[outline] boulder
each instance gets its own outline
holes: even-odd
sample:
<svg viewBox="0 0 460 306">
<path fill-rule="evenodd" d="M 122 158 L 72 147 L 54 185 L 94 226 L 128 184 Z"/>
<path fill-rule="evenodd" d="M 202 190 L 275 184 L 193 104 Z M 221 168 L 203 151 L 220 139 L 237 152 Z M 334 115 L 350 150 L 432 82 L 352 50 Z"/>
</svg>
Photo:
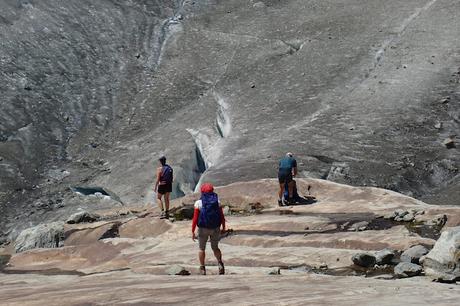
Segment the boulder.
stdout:
<svg viewBox="0 0 460 306">
<path fill-rule="evenodd" d="M 399 277 L 402 278 L 411 277 L 416 276 L 421 274 L 423 270 L 421 266 L 419 265 L 407 262 L 400 262 L 394 269 L 394 274 Z"/>
<path fill-rule="evenodd" d="M 390 249 L 383 249 L 383 250 L 376 252 L 375 256 L 376 258 L 376 264 L 378 265 L 382 265 L 391 264 L 396 254 L 396 253 L 394 250 Z"/>
<path fill-rule="evenodd" d="M 424 257 L 422 262 L 425 269 L 425 274 L 435 279 L 441 281 L 453 281 L 460 280 L 460 227 L 455 227 L 443 232 L 431 251 Z"/>
<path fill-rule="evenodd" d="M 172 214 L 177 221 L 188 220 L 189 220 L 193 219 L 194 209 L 194 205 L 191 204 L 187 204 L 180 207 L 171 209 L 170 211 L 170 215 Z"/>
<path fill-rule="evenodd" d="M 426 255 L 429 251 L 427 248 L 421 245 L 417 245 L 408 249 L 402 253 L 400 258 L 402 262 L 406 262 L 410 263 L 419 264 L 419 261 L 422 256 Z"/>
<path fill-rule="evenodd" d="M 55 222 L 46 224 L 41 224 L 24 230 L 20 233 L 15 242 L 15 250 L 17 253 L 25 251 L 30 249 L 41 248 L 55 248 L 63 246 L 64 238 L 64 222 L 59 221 Z"/>
<path fill-rule="evenodd" d="M 171 266 L 167 271 L 167 274 L 170 275 L 180 275 L 184 276 L 186 275 L 190 275 L 190 272 L 183 267 L 179 265 L 173 265 L 175 266 Z"/>
<path fill-rule="evenodd" d="M 358 266 L 365 267 L 373 267 L 376 263 L 376 258 L 372 254 L 364 253 L 358 253 L 354 255 L 353 254 L 352 259 L 353 263 Z"/>
<path fill-rule="evenodd" d="M 101 217 L 97 214 L 85 211 L 80 211 L 82 212 L 78 212 L 69 217 L 66 222 L 68 224 L 72 224 L 85 223 L 98 221 L 100 218 Z"/>
</svg>

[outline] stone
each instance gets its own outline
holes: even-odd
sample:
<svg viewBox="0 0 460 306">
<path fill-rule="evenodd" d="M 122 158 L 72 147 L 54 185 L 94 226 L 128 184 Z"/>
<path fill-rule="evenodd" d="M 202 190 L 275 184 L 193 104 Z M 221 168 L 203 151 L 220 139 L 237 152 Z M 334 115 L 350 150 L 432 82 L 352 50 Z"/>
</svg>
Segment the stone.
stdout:
<svg viewBox="0 0 460 306">
<path fill-rule="evenodd" d="M 460 226 L 451 228 L 443 232 L 431 251 L 423 258 L 423 266 L 424 266 L 426 275 L 434 279 L 441 281 L 451 282 L 460 280 Z"/>
<path fill-rule="evenodd" d="M 46 224 L 42 224 L 23 230 L 16 239 L 15 244 L 15 249 L 16 253 L 22 252 L 28 250 L 38 248 L 57 248 L 63 246 L 64 236 L 64 222 L 60 221 L 59 221 Z"/>
<path fill-rule="evenodd" d="M 406 262 L 402 262 L 395 266 L 394 270 L 394 274 L 399 277 L 402 278 L 417 276 L 421 274 L 423 270 L 421 266 L 413 263 Z"/>
<path fill-rule="evenodd" d="M 442 127 L 442 123 L 440 122 L 438 122 L 433 126 L 437 129 L 441 129 Z"/>
<path fill-rule="evenodd" d="M 228 206 L 224 206 L 223 211 L 224 215 L 229 215 L 230 213 L 230 207 Z"/>
<path fill-rule="evenodd" d="M 389 218 L 398 222 L 402 222 L 406 219 L 404 219 L 405 216 L 407 220 L 408 219 L 410 219 L 410 216 L 408 217 L 407 218 L 406 215 L 410 214 L 409 211 L 401 209 L 396 209 L 398 210 L 395 210 L 393 214 L 392 213 L 393 218 Z"/>
<path fill-rule="evenodd" d="M 405 215 L 402 219 L 402 221 L 406 222 L 410 222 L 414 221 L 415 216 L 413 215 L 415 214 L 409 213 Z"/>
<path fill-rule="evenodd" d="M 174 265 L 167 270 L 167 274 L 170 275 L 181 275 L 183 276 L 190 275 L 190 272 L 183 267 L 179 265 Z"/>
<path fill-rule="evenodd" d="M 394 220 L 394 219 L 397 215 L 396 211 L 392 211 L 394 212 L 391 212 L 384 214 L 383 218 L 386 219 Z"/>
<path fill-rule="evenodd" d="M 7 254 L 0 254 L 0 271 L 1 271 L 3 267 L 7 265 L 11 257 L 11 255 Z"/>
<path fill-rule="evenodd" d="M 426 225 L 432 226 L 436 226 L 440 227 L 445 225 L 447 221 L 447 215 L 443 214 L 439 214 L 441 215 L 437 215 L 431 219 L 426 222 Z"/>
<path fill-rule="evenodd" d="M 268 272 L 268 275 L 281 275 L 281 269 L 278 267 L 276 267 L 272 269 Z"/>
<path fill-rule="evenodd" d="M 445 140 L 444 141 L 443 143 L 446 148 L 451 149 L 456 147 L 455 142 L 454 137 L 450 137 Z"/>
<path fill-rule="evenodd" d="M 408 249 L 402 253 L 400 258 L 402 262 L 406 262 L 411 263 L 418 264 L 420 258 L 428 253 L 429 251 L 427 248 L 421 245 L 417 245 Z"/>
<path fill-rule="evenodd" d="M 257 2 L 253 4 L 253 7 L 256 8 L 264 8 L 267 6 L 262 2 Z M 251 87 L 253 88 L 252 85 Z"/>
<path fill-rule="evenodd" d="M 100 215 L 86 211 L 82 211 L 74 214 L 69 217 L 66 221 L 67 225 L 68 224 L 89 223 L 97 221 L 100 219 Z"/>
<path fill-rule="evenodd" d="M 446 104 L 450 102 L 450 96 L 445 96 L 447 97 L 443 97 L 440 101 L 442 104 Z"/>
<path fill-rule="evenodd" d="M 358 266 L 365 267 L 373 267 L 376 263 L 376 257 L 371 254 L 365 253 L 358 253 L 354 255 L 353 254 L 352 259 L 353 263 Z"/>
<path fill-rule="evenodd" d="M 367 228 L 369 224 L 370 223 L 366 221 L 363 221 L 352 224 L 348 229 L 350 231 L 365 231 Z"/>
<path fill-rule="evenodd" d="M 376 260 L 376 264 L 378 265 L 382 265 L 391 264 L 396 254 L 396 253 L 394 250 L 390 249 L 384 249 L 375 253 Z"/>
<path fill-rule="evenodd" d="M 9 239 L 6 237 L 0 237 L 0 246 L 3 245 L 5 245 L 9 243 Z"/>
</svg>

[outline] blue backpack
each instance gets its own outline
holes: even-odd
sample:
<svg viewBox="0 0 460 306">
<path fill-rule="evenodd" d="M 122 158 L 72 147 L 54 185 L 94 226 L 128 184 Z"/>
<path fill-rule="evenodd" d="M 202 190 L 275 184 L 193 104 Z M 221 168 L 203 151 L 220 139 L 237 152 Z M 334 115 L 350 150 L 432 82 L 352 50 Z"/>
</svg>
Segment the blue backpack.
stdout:
<svg viewBox="0 0 460 306">
<path fill-rule="evenodd" d="M 166 184 L 172 183 L 173 179 L 173 169 L 167 164 L 163 166 L 161 176 L 161 182 L 168 183 Z"/>
<path fill-rule="evenodd" d="M 199 216 L 198 223 L 198 227 L 203 228 L 212 229 L 219 228 L 222 222 L 220 212 L 218 197 L 216 193 L 203 193 L 201 197 L 202 205 Z"/>
</svg>

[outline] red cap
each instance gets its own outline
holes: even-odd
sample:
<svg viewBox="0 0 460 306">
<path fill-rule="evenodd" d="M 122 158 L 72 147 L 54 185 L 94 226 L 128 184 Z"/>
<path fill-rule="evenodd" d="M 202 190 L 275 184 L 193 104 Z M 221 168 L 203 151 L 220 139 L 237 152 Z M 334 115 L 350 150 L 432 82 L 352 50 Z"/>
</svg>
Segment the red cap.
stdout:
<svg viewBox="0 0 460 306">
<path fill-rule="evenodd" d="M 204 183 L 201 187 L 201 193 L 212 193 L 214 190 L 214 188 L 212 184 L 210 183 Z"/>
</svg>

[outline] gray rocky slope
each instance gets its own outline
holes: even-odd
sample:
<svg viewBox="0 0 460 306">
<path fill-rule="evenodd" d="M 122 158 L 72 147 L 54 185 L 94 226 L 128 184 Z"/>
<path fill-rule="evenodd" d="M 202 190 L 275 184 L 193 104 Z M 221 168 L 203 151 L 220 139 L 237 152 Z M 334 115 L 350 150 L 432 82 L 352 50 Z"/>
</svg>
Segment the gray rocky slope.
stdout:
<svg viewBox="0 0 460 306">
<path fill-rule="evenodd" d="M 303 176 L 317 177 L 349 184 L 378 186 L 406 193 L 431 202 L 455 204 L 460 196 L 459 148 L 448 149 L 443 143 L 448 137 L 458 134 L 460 118 L 460 29 L 458 25 L 460 2 L 447 0 L 333 1 L 276 0 L 178 1 L 113 1 L 0 0 L 0 208 L 2 212 L 0 226 L 4 230 L 29 225 L 44 219 L 59 219 L 60 212 L 94 204 L 76 197 L 69 187 L 98 186 L 125 203 L 142 205 L 151 202 L 154 162 L 161 153 L 169 156 L 176 171 L 175 196 L 189 193 L 201 180 L 208 179 L 220 184 L 274 176 L 278 157 L 289 150 L 296 154 Z M 108 200 L 100 206 L 115 204 Z"/>
</svg>

